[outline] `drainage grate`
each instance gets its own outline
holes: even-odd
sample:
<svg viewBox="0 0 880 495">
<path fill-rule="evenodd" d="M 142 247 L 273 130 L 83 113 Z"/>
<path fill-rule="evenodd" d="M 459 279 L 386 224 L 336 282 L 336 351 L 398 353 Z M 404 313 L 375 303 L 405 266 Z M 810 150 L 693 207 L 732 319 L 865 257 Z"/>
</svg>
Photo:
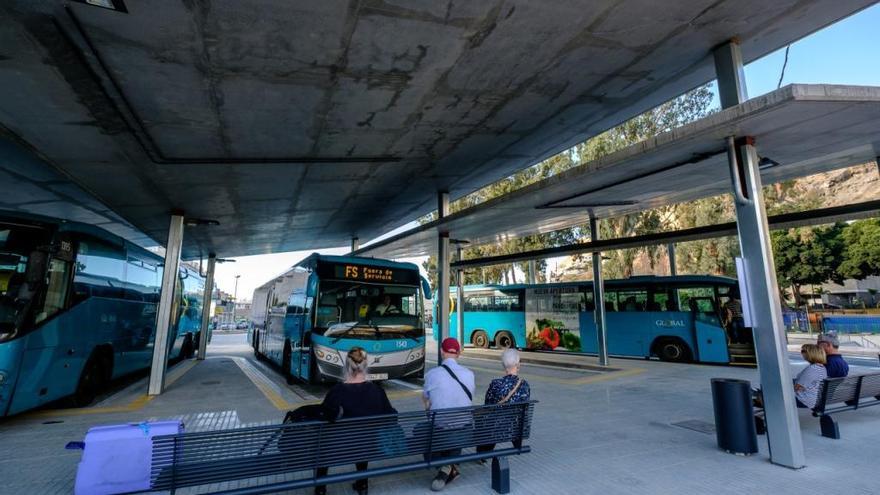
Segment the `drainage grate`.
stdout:
<svg viewBox="0 0 880 495">
<path fill-rule="evenodd" d="M 672 426 L 676 426 L 682 428 L 691 430 L 706 434 L 714 434 L 716 430 L 715 429 L 715 425 L 712 423 L 700 420 L 687 420 L 674 423 L 671 423 Z"/>
<path fill-rule="evenodd" d="M 214 380 L 212 381 L 205 381 L 201 382 L 201 385 L 218 385 L 222 382 L 218 380 Z"/>
</svg>

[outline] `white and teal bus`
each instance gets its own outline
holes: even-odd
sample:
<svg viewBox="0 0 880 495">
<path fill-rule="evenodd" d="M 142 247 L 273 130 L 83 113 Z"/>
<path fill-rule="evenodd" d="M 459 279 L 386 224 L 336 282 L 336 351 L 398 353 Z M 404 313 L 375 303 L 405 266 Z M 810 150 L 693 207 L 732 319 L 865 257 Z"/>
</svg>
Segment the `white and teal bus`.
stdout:
<svg viewBox="0 0 880 495">
<path fill-rule="evenodd" d="M 163 260 L 158 256 L 99 228 L 79 223 L 16 213 L 0 212 L 0 416 L 15 414 L 64 398 L 77 406 L 88 405 L 111 379 L 150 367 L 152 357 Z M 191 357 L 196 347 L 201 317 L 204 279 L 194 268 L 182 266 L 178 277 L 173 312 L 176 316 L 170 335 L 170 356 L 177 358 Z"/>
<path fill-rule="evenodd" d="M 667 361 L 755 365 L 754 343 L 750 331 L 735 331 L 724 316 L 723 307 L 731 299 L 737 281 L 728 277 L 688 275 L 666 277 L 640 276 L 619 280 L 607 280 L 604 284 L 604 300 L 608 353 L 618 356 L 651 358 L 656 357 Z M 483 348 L 493 345 L 498 348 L 512 347 L 542 351 L 556 351 L 595 354 L 598 350 L 593 289 L 591 281 L 568 283 L 464 286 L 464 342 Z M 458 337 L 457 309 L 453 305 L 450 315 L 450 336 Z M 450 300 L 456 300 L 454 287 Z"/>
<path fill-rule="evenodd" d="M 256 323 L 250 340 L 258 359 L 266 358 L 279 367 L 288 381 L 299 380 L 313 383 L 342 380 L 344 360 L 349 349 L 355 346 L 363 347 L 368 353 L 370 380 L 380 380 L 423 376 L 425 352 L 425 327 L 423 319 L 423 297 L 430 297 L 429 285 L 421 278 L 417 265 L 370 258 L 319 255 L 315 253 L 288 271 L 256 289 L 253 301 L 266 300 L 265 320 Z"/>
</svg>

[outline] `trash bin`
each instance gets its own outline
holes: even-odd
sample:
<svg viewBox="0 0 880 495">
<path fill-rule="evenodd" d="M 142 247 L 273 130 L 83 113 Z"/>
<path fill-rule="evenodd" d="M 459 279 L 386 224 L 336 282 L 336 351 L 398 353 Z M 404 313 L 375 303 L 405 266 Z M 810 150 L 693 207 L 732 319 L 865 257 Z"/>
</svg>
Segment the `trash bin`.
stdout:
<svg viewBox="0 0 880 495">
<path fill-rule="evenodd" d="M 718 447 L 727 452 L 739 455 L 750 455 L 758 452 L 757 438 L 753 414 L 750 382 L 746 380 L 719 378 L 712 378 L 711 383 Z"/>
</svg>

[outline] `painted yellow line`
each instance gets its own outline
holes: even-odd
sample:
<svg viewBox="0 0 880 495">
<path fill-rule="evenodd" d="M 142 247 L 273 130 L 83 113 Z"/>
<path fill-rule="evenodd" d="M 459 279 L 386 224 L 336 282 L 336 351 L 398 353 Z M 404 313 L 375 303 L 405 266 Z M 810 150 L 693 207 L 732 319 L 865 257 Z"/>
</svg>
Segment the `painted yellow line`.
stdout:
<svg viewBox="0 0 880 495">
<path fill-rule="evenodd" d="M 96 414 L 104 414 L 126 412 L 134 412 L 140 410 L 156 397 L 146 394 L 141 394 L 127 404 L 118 406 L 112 406 L 88 408 L 73 408 L 53 410 L 51 409 L 38 411 L 24 415 L 23 417 L 41 418 L 55 416 L 78 416 Z M 166 387 L 170 386 L 198 364 L 198 360 L 190 360 L 176 366 L 168 376 L 166 380 Z"/>
<path fill-rule="evenodd" d="M 282 411 L 286 411 L 305 404 L 312 403 L 317 403 L 320 401 L 297 402 L 291 403 L 284 399 L 279 392 L 276 385 L 267 377 L 244 358 L 236 357 L 229 357 L 241 370 L 275 408 Z"/>
</svg>

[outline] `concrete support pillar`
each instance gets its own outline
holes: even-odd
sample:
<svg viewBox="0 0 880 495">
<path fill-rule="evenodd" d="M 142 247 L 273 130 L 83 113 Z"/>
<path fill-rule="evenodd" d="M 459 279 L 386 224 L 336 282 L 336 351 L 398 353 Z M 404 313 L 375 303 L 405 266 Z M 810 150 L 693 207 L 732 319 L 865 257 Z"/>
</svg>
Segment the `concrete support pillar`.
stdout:
<svg viewBox="0 0 880 495">
<path fill-rule="evenodd" d="M 435 302 L 438 306 L 437 314 L 438 322 L 438 335 L 435 336 L 438 344 L 438 365 L 442 362 L 442 358 L 439 345 L 445 337 L 449 335 L 450 301 L 449 297 L 450 271 L 449 232 L 441 232 L 438 239 L 437 264 L 437 296 Z M 439 218 L 445 218 L 449 213 L 449 197 L 448 192 L 438 192 L 438 212 Z"/>
<path fill-rule="evenodd" d="M 458 269 L 456 279 L 457 285 L 456 300 L 457 332 L 457 337 L 460 344 L 463 347 L 465 343 L 464 336 L 464 299 L 463 295 L 464 279 L 464 269 Z M 457 249 L 457 260 L 462 261 L 463 257 L 460 245 Z"/>
<path fill-rule="evenodd" d="M 351 242 L 351 252 L 357 251 L 359 248 L 359 238 L 357 237 L 352 237 Z"/>
<path fill-rule="evenodd" d="M 675 244 L 670 242 L 667 246 L 668 261 L 669 263 L 670 276 L 676 276 L 677 273 L 676 268 L 676 257 Z"/>
<path fill-rule="evenodd" d="M 216 261 L 216 255 L 212 253 L 208 256 L 208 261 L 203 300 L 199 344 L 197 359 L 201 361 L 205 359 L 207 345 L 209 340 L 210 330 L 210 317 L 211 301 L 213 289 L 213 283 Z"/>
<path fill-rule="evenodd" d="M 594 315 L 597 333 L 597 338 L 598 360 L 600 365 L 607 366 L 609 362 L 608 356 L 607 343 L 606 318 L 604 300 L 604 291 L 602 271 L 602 259 L 601 252 L 594 252 L 592 255 L 593 279 L 593 288 L 595 308 Z M 599 240 L 598 225 L 597 220 L 591 213 L 590 220 L 591 243 Z"/>
<path fill-rule="evenodd" d="M 154 343 L 152 360 L 148 391 L 149 395 L 160 395 L 164 390 L 169 348 L 169 334 L 172 325 L 175 287 L 179 274 L 179 268 L 184 226 L 184 218 L 182 213 L 176 213 L 171 216 L 163 272 Z"/>
<path fill-rule="evenodd" d="M 732 137 L 728 137 L 728 155 L 743 268 L 739 275 L 744 309 L 753 332 L 765 407 L 771 462 L 793 468 L 804 467 L 805 461 L 803 445 L 795 402 L 777 281 L 763 196 L 758 156 L 752 139 L 746 138 L 738 142 Z M 747 95 L 742 58 L 738 44 L 735 40 L 715 49 L 714 55 L 721 105 L 725 108 L 739 104 L 747 99 Z"/>
<path fill-rule="evenodd" d="M 536 260 L 529 260 L 528 265 L 528 283 L 533 284 L 537 283 Z"/>
<path fill-rule="evenodd" d="M 748 313 L 754 339 L 764 400 L 771 462 L 793 468 L 800 468 L 806 464 L 789 363 L 785 330 L 768 226 L 756 149 L 750 138 L 735 144 L 734 138 L 729 138 L 729 153 L 735 202 L 738 232 L 744 271 L 740 273 L 744 311 Z"/>
</svg>

